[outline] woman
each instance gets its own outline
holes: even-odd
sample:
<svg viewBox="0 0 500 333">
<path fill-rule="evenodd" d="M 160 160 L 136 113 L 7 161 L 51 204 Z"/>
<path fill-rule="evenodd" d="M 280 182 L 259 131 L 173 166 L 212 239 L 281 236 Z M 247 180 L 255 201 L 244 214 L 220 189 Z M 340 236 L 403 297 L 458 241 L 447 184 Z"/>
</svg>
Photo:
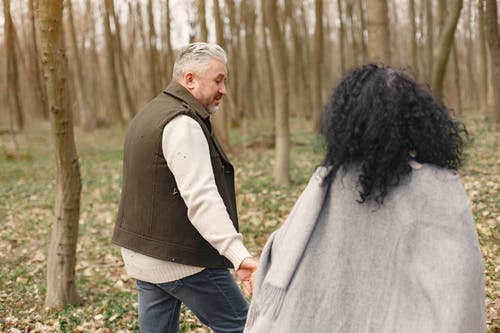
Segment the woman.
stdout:
<svg viewBox="0 0 500 333">
<path fill-rule="evenodd" d="M 474 223 L 467 197 L 456 170 L 460 166 L 465 128 L 450 117 L 446 108 L 432 97 L 424 87 L 399 70 L 370 64 L 351 71 L 335 89 L 324 112 L 322 131 L 326 145 L 326 155 L 322 164 L 313 175 L 282 227 L 271 235 L 262 253 L 254 284 L 254 292 L 245 333 L 291 332 L 485 332 L 485 309 L 482 259 Z"/>
</svg>

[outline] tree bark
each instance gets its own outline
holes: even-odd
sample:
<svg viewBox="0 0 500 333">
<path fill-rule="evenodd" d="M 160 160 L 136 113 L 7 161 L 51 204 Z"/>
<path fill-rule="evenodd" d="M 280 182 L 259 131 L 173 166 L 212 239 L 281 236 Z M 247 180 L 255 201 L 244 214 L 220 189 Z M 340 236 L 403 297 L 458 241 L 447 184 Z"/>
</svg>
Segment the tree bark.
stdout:
<svg viewBox="0 0 500 333">
<path fill-rule="evenodd" d="M 323 100 L 322 96 L 323 84 L 322 74 L 323 66 L 323 51 L 324 47 L 323 24 L 323 0 L 315 0 L 315 28 L 314 39 L 315 43 L 313 68 L 311 80 L 312 84 L 314 97 L 312 115 L 312 132 L 318 132 L 320 127 L 321 111 Z"/>
<path fill-rule="evenodd" d="M 230 151 L 231 147 L 229 142 L 228 121 L 228 108 L 234 107 L 234 103 L 231 95 L 231 91 L 228 91 L 225 102 L 221 104 L 218 112 L 211 116 L 213 122 L 215 134 L 219 141 L 222 147 L 226 151 Z M 226 42 L 224 36 L 224 29 L 222 17 L 221 17 L 219 1 L 215 0 L 213 2 L 213 7 L 216 32 L 216 39 L 218 44 L 227 51 Z M 228 70 L 232 70 L 231 68 Z"/>
<path fill-rule="evenodd" d="M 278 8 L 276 0 L 262 0 L 261 4 L 264 14 L 264 18 L 267 28 L 269 29 L 271 41 L 271 54 L 272 70 L 276 95 L 275 102 L 275 141 L 276 145 L 275 150 L 275 161 L 273 174 L 275 181 L 278 185 L 290 186 L 289 165 L 289 153 L 290 149 L 289 126 L 289 99 L 288 76 L 288 58 L 284 36 L 278 21 Z"/>
<path fill-rule="evenodd" d="M 95 123 L 88 107 L 87 99 L 82 71 L 82 62 L 80 56 L 80 52 L 76 35 L 76 31 L 74 21 L 73 9 L 71 0 L 67 0 L 67 6 L 69 22 L 69 29 L 72 51 L 74 60 L 73 64 L 73 68 L 75 80 L 75 91 L 77 99 L 77 103 L 79 108 L 80 121 L 85 131 L 90 131 L 94 129 Z"/>
<path fill-rule="evenodd" d="M 479 87 L 480 111 L 483 115 L 487 113 L 488 99 L 488 63 L 486 35 L 485 30 L 486 30 L 485 17 L 484 19 L 485 13 L 484 14 L 485 9 L 483 0 L 478 0 L 478 12 L 479 48 Z"/>
<path fill-rule="evenodd" d="M 4 32 L 6 59 L 6 83 L 8 92 L 7 95 L 7 103 L 10 113 L 15 121 L 15 123 L 17 130 L 22 131 L 25 125 L 25 119 L 19 94 L 20 92 L 19 77 L 19 73 L 17 59 L 17 55 L 15 51 L 15 30 L 11 15 L 10 14 L 10 0 L 4 0 L 3 4 L 5 23 L 5 34 Z"/>
<path fill-rule="evenodd" d="M 200 40 L 204 42 L 208 42 L 208 31 L 206 17 L 206 11 L 205 0 L 198 0 L 198 13 L 200 21 Z"/>
<path fill-rule="evenodd" d="M 39 0 L 39 31 L 42 60 L 42 66 L 46 83 L 53 139 L 55 146 L 56 177 L 55 220 L 52 225 L 51 238 L 48 252 L 47 269 L 47 291 L 45 303 L 48 308 L 60 307 L 78 302 L 79 298 L 76 288 L 75 270 L 81 184 L 79 164 L 74 138 L 72 117 L 68 95 L 68 78 L 67 59 L 65 53 L 62 20 L 62 0 Z"/>
<path fill-rule="evenodd" d="M 28 5 L 30 20 L 31 38 L 32 46 L 31 53 L 32 51 L 31 62 L 31 76 L 32 80 L 30 81 L 37 97 L 37 106 L 39 106 L 40 114 L 44 120 L 48 120 L 49 116 L 46 88 L 43 81 L 39 60 L 40 59 L 37 38 L 35 10 L 35 5 L 34 0 L 29 0 L 29 5 Z"/>
<path fill-rule="evenodd" d="M 410 65 L 417 78 L 418 76 L 418 61 L 417 34 L 416 23 L 415 21 L 416 17 L 415 4 L 415 0 L 409 0 L 409 11 L 410 31 Z"/>
<path fill-rule="evenodd" d="M 443 96 L 443 86 L 444 78 L 448 61 L 454 38 L 454 36 L 462 8 L 463 0 L 455 0 L 454 4 L 450 11 L 450 15 L 446 18 L 438 43 L 435 58 L 433 62 L 431 86 L 432 90 L 436 95 L 440 100 Z"/>
<path fill-rule="evenodd" d="M 366 22 L 368 33 L 368 46 L 370 61 L 380 62 L 388 64 L 391 64 L 390 43 L 390 39 L 389 24 L 387 0 L 369 1 L 366 2 L 367 24 Z"/>
<path fill-rule="evenodd" d="M 365 37 L 366 26 L 365 15 L 365 10 L 363 4 L 363 0 L 358 0 L 358 2 L 360 22 L 361 27 L 360 28 L 360 38 L 362 49 L 362 60 L 365 64 L 368 60 L 368 56 L 367 43 Z"/>
<path fill-rule="evenodd" d="M 126 104 L 127 113 L 130 119 L 135 115 L 136 111 L 136 106 L 135 99 L 132 95 L 131 91 L 126 74 L 125 67 L 125 60 L 122 43 L 121 30 L 119 20 L 114 7 L 114 3 L 110 3 L 110 7 L 109 8 L 111 16 L 113 19 L 115 29 L 114 38 L 113 42 L 115 46 L 115 51 L 116 59 L 118 63 L 117 73 L 121 79 L 120 82 L 123 88 L 124 95 Z M 158 80 L 157 76 L 155 80 Z M 156 75 L 158 76 L 158 72 Z"/>
<path fill-rule="evenodd" d="M 150 90 L 151 97 L 157 95 L 161 89 L 160 84 L 159 76 L 158 59 L 157 36 L 154 22 L 153 7 L 153 1 L 149 0 L 147 8 L 148 19 L 149 29 L 148 43 L 149 51 L 149 71 L 150 75 L 151 91 Z M 117 22 L 114 23 L 117 24 Z"/>
<path fill-rule="evenodd" d="M 488 43 L 491 61 L 492 79 L 493 93 L 493 117 L 495 123 L 500 123 L 500 39 L 498 25 L 498 15 L 497 0 L 486 0 L 486 27 Z"/>
<path fill-rule="evenodd" d="M 107 62 L 111 85 L 111 97 L 109 115 L 113 122 L 119 121 L 123 125 L 127 124 L 123 115 L 119 89 L 118 77 L 116 69 L 114 40 L 110 23 L 110 16 L 112 16 L 111 8 L 114 7 L 114 0 L 105 0 L 104 22 L 105 38 L 105 42 L 107 50 Z"/>
<path fill-rule="evenodd" d="M 432 0 L 425 0 L 425 11 L 426 33 L 426 59 L 427 63 L 426 78 L 428 82 L 432 82 L 432 72 L 434 56 L 433 57 L 434 49 L 434 44 L 433 31 L 434 27 L 433 23 Z"/>
<path fill-rule="evenodd" d="M 341 73 L 343 76 L 346 71 L 346 63 L 345 50 L 346 32 L 343 12 L 342 7 L 342 2 L 341 0 L 337 0 L 337 7 L 339 23 L 339 51 L 340 57 Z M 335 54 L 336 52 L 332 53 Z"/>
</svg>

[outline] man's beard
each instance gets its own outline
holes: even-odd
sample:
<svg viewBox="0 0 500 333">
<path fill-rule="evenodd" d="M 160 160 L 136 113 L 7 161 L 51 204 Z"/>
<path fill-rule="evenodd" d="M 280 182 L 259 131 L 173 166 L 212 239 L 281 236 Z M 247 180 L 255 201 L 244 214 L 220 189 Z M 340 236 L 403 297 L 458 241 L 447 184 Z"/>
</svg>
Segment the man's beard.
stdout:
<svg viewBox="0 0 500 333">
<path fill-rule="evenodd" d="M 219 106 L 213 104 L 209 104 L 211 105 L 208 105 L 207 110 L 209 114 L 213 114 L 217 112 L 219 108 Z"/>
</svg>

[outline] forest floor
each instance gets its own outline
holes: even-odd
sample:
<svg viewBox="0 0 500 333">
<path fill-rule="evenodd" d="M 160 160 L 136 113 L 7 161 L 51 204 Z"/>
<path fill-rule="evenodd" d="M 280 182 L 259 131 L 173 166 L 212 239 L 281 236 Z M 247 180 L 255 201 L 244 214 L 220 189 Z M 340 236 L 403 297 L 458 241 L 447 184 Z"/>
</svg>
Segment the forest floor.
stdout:
<svg viewBox="0 0 500 333">
<path fill-rule="evenodd" d="M 0 332 L 137 332 L 137 304 L 134 283 L 125 273 L 118 248 L 110 242 L 120 193 L 122 157 L 123 128 L 113 128 L 86 134 L 76 130 L 76 136 L 82 180 L 80 223 L 76 270 L 78 290 L 81 296 L 80 304 L 68 306 L 58 311 L 47 311 L 44 307 L 46 262 L 50 226 L 53 220 L 55 165 L 49 125 L 45 123 L 29 129 L 18 138 L 21 154 L 20 159 L 14 159 L 12 141 L 7 135 L 0 138 Z M 304 122 L 292 121 L 291 179 L 293 183 L 289 188 L 274 185 L 272 177 L 273 150 L 268 143 L 271 131 L 269 122 L 253 123 L 245 134 L 238 130 L 231 131 L 232 151 L 229 155 L 236 169 L 237 199 L 241 228 L 246 243 L 254 254 L 258 255 L 268 236 L 284 220 L 322 156 L 317 138 L 304 129 Z M 484 259 L 488 332 L 500 332 L 500 153 L 500 128 L 478 117 L 469 117 L 465 122 L 473 139 L 466 151 L 466 162 L 460 173 L 471 202 Z M 181 332 L 206 332 L 190 311 L 183 308 L 181 319 Z"/>
</svg>

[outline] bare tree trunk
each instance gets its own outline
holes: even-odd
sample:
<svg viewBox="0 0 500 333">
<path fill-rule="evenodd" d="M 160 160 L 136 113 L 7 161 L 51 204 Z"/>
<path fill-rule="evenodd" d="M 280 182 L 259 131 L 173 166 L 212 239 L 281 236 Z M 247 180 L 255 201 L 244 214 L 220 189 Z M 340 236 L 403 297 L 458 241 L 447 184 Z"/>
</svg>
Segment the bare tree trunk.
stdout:
<svg viewBox="0 0 500 333">
<path fill-rule="evenodd" d="M 80 56 L 80 51 L 78 48 L 78 43 L 76 35 L 73 12 L 72 2 L 71 0 L 67 0 L 67 6 L 69 22 L 69 29 L 74 60 L 73 65 L 74 63 L 73 70 L 76 75 L 76 79 L 74 83 L 76 92 L 77 102 L 79 109 L 80 120 L 84 130 L 88 131 L 92 130 L 95 124 L 92 120 L 92 116 L 89 109 L 87 101 L 87 97 L 84 89 L 84 81 L 82 73 L 82 62 Z"/>
<path fill-rule="evenodd" d="M 342 76 L 346 71 L 345 47 L 346 33 L 345 25 L 343 15 L 342 5 L 342 1 L 341 0 L 337 0 L 337 5 L 339 24 L 339 50 L 340 56 L 341 72 Z M 334 55 L 337 52 L 333 52 Z M 317 74 L 316 72 L 315 75 Z"/>
<path fill-rule="evenodd" d="M 314 101 L 312 115 L 312 132 L 318 132 L 320 127 L 321 111 L 323 99 L 322 98 L 323 83 L 322 74 L 324 40 L 323 33 L 323 0 L 315 0 L 315 33 L 314 37 L 315 43 L 313 70 L 311 80 L 313 84 Z"/>
<path fill-rule="evenodd" d="M 67 59 L 65 55 L 64 40 L 62 25 L 62 0 L 39 0 L 39 31 L 42 60 L 42 66 L 46 83 L 53 137 L 55 145 L 56 177 L 55 220 L 53 224 L 48 254 L 47 271 L 47 291 L 45 303 L 48 308 L 61 307 L 69 303 L 76 303 L 79 299 L 76 287 L 75 271 L 81 183 L 78 158 L 74 139 L 72 118 L 68 96 L 68 80 Z"/>
<path fill-rule="evenodd" d="M 475 68 L 475 64 L 474 60 L 477 54 L 477 50 L 474 46 L 473 28 L 472 9 L 473 2 L 469 1 L 467 5 L 467 18 L 466 45 L 465 47 L 466 51 L 466 67 L 467 73 L 466 75 L 468 79 L 468 85 L 466 89 L 466 93 L 467 99 L 472 102 L 473 109 L 477 109 L 479 105 L 478 89 L 478 85 L 476 75 L 477 68 Z"/>
<path fill-rule="evenodd" d="M 359 46 L 361 43 L 358 42 L 358 37 L 362 35 L 357 30 L 361 28 L 354 16 L 354 5 L 353 0 L 349 0 L 347 3 L 346 8 L 347 17 L 349 18 L 350 32 L 352 42 L 351 46 L 352 54 L 352 61 L 351 65 L 357 66 L 361 64 L 363 61 L 362 57 L 362 53 Z"/>
<path fill-rule="evenodd" d="M 457 99 L 457 107 L 458 113 L 462 113 L 463 111 L 462 94 L 461 81 L 459 61 L 458 50 L 457 51 L 456 40 L 453 44 L 452 48 L 452 52 L 454 69 L 454 80 L 456 89 Z"/>
<path fill-rule="evenodd" d="M 242 111 L 243 121 L 250 116 L 255 115 L 256 104 L 255 83 L 262 81 L 256 79 L 257 75 L 257 71 L 255 70 L 256 64 L 256 57 L 255 53 L 256 47 L 256 40 L 255 36 L 256 22 L 257 18 L 255 4 L 254 0 L 243 0 L 240 8 L 241 18 L 245 32 L 245 39 L 244 37 L 246 55 L 245 72 L 243 76 L 245 92 L 242 96 L 243 100 L 242 107 L 243 105 Z"/>
<path fill-rule="evenodd" d="M 208 41 L 208 31 L 206 19 L 206 15 L 205 0 L 198 0 L 198 13 L 200 21 L 199 23 L 200 25 L 200 40 L 206 42 Z"/>
<path fill-rule="evenodd" d="M 229 60 L 231 72 L 231 78 L 229 81 L 230 86 L 229 93 L 231 96 L 233 101 L 233 105 L 231 109 L 231 113 L 233 122 L 237 118 L 241 111 L 240 75 L 240 70 L 239 66 L 240 60 L 240 51 L 239 53 L 241 42 L 239 24 L 236 15 L 237 12 L 234 0 L 225 0 L 225 6 L 227 10 L 227 15 L 229 19 L 229 25 L 231 37 L 226 44 L 229 52 Z M 226 112 L 226 116 L 229 116 L 228 112 Z"/>
<path fill-rule="evenodd" d="M 433 24 L 432 0 L 425 0 L 425 10 L 426 32 L 426 45 L 427 49 L 426 52 L 427 58 L 426 56 L 427 65 L 426 78 L 428 82 L 432 82 L 432 72 L 434 56 L 433 57 L 434 47 L 433 29 L 435 28 Z"/>
<path fill-rule="evenodd" d="M 31 50 L 32 54 L 31 59 L 31 78 L 30 82 L 32 82 L 33 88 L 37 97 L 37 105 L 44 120 L 48 120 L 49 116 L 48 106 L 47 101 L 47 95 L 45 86 L 43 82 L 42 73 L 39 62 L 40 57 L 38 49 L 37 36 L 35 21 L 35 5 L 34 0 L 29 0 L 29 4 L 28 6 L 30 19 L 31 39 L 32 45 L 33 45 Z"/>
<path fill-rule="evenodd" d="M 222 147 L 226 151 L 230 151 L 231 149 L 229 141 L 228 124 L 228 103 L 230 107 L 234 107 L 234 103 L 232 99 L 231 92 L 228 92 L 228 94 L 226 97 L 226 103 L 222 103 L 218 112 L 211 117 L 214 125 L 214 130 L 219 141 Z M 216 37 L 217 43 L 227 51 L 226 43 L 225 41 L 223 29 L 223 23 L 222 18 L 220 12 L 220 6 L 218 0 L 214 0 L 213 3 L 214 16 L 216 32 Z M 229 70 L 232 71 L 231 67 Z"/>
<path fill-rule="evenodd" d="M 151 96 L 158 94 L 161 88 L 160 85 L 159 75 L 158 60 L 157 37 L 154 21 L 153 10 L 153 1 L 149 0 L 147 8 L 149 29 L 149 37 L 148 41 L 149 53 L 149 68 L 151 87 Z"/>
<path fill-rule="evenodd" d="M 171 40 L 171 28 L 170 23 L 171 25 L 170 5 L 170 1 L 166 0 L 166 22 L 164 23 L 166 27 L 166 39 L 167 51 L 166 49 L 167 56 L 167 60 L 166 73 L 170 81 L 172 74 L 172 69 L 174 61 L 174 54 L 172 45 Z"/>
<path fill-rule="evenodd" d="M 415 23 L 416 18 L 415 5 L 415 0 L 409 0 L 409 11 L 410 31 L 410 65 L 412 69 L 416 76 L 418 76 L 418 57 L 417 38 L 416 21 Z"/>
<path fill-rule="evenodd" d="M 276 0 L 262 0 L 261 3 L 264 15 L 264 19 L 269 30 L 271 39 L 271 56 L 273 77 L 276 95 L 275 102 L 275 140 L 276 144 L 275 151 L 276 151 L 273 175 L 277 184 L 285 186 L 290 186 L 289 165 L 290 144 L 289 131 L 289 99 L 288 76 L 288 57 L 283 34 L 278 21 L 278 8 Z"/>
<path fill-rule="evenodd" d="M 364 16 L 365 10 L 363 4 L 363 0 L 358 0 L 359 13 L 361 26 L 360 31 L 360 37 L 362 49 L 362 60 L 365 64 L 368 60 L 368 50 L 367 43 L 365 37 L 366 25 L 365 18 L 365 14 Z"/>
<path fill-rule="evenodd" d="M 479 91 L 480 105 L 480 109 L 482 114 L 487 114 L 488 96 L 488 73 L 487 48 L 485 28 L 486 26 L 485 22 L 484 13 L 485 9 L 483 0 L 478 0 L 478 12 L 479 48 L 479 62 L 480 66 L 479 71 L 480 88 Z"/>
<path fill-rule="evenodd" d="M 111 8 L 114 7 L 114 0 L 104 0 L 105 5 L 104 18 L 105 38 L 105 42 L 107 50 L 107 60 L 111 83 L 111 101 L 110 110 L 108 111 L 113 123 L 119 121 L 123 125 L 127 124 L 123 115 L 120 96 L 119 89 L 118 78 L 116 69 L 115 56 L 115 51 L 114 40 L 111 29 L 110 20 L 110 16 L 112 16 Z"/>
<path fill-rule="evenodd" d="M 132 95 L 131 90 L 129 86 L 128 80 L 125 73 L 124 56 L 121 35 L 121 30 L 119 20 L 114 7 L 114 3 L 111 3 L 109 8 L 111 16 L 113 19 L 115 29 L 114 38 L 115 51 L 116 59 L 118 62 L 117 74 L 119 74 L 121 86 L 122 84 L 126 105 L 127 113 L 129 116 L 129 118 L 133 118 L 136 112 L 136 105 L 134 97 Z M 158 66 L 158 63 L 155 64 Z"/>
<path fill-rule="evenodd" d="M 371 61 L 381 62 L 391 64 L 389 25 L 387 0 L 378 0 L 376 1 L 367 1 L 366 6 L 368 38 L 368 44 L 369 56 Z"/>
<path fill-rule="evenodd" d="M 4 0 L 3 2 L 5 23 L 5 34 L 4 32 L 6 59 L 6 70 L 7 74 L 6 79 L 8 94 L 7 93 L 9 110 L 12 115 L 18 130 L 23 131 L 25 124 L 25 119 L 19 94 L 19 75 L 17 57 L 15 50 L 15 30 L 10 13 L 10 0 Z"/>
<path fill-rule="evenodd" d="M 269 85 L 268 93 L 271 114 L 273 119 L 277 118 L 276 117 L 276 102 L 275 104 L 276 96 L 275 87 L 273 74 L 272 67 L 273 67 L 271 59 L 271 54 L 269 48 L 269 40 L 268 35 L 266 29 L 265 15 L 263 15 L 262 20 L 260 27 L 263 40 L 263 47 L 265 63 L 265 74 L 267 74 L 267 81 Z M 275 122 L 273 122 L 273 133 L 275 133 Z"/>
<path fill-rule="evenodd" d="M 438 98 L 442 98 L 443 94 L 443 83 L 450 52 L 451 50 L 458 21 L 462 8 L 463 0 L 455 0 L 454 5 L 451 9 L 450 14 L 445 21 L 439 40 L 437 47 L 435 60 L 433 62 L 431 88 Z"/>
<path fill-rule="evenodd" d="M 493 100 L 494 120 L 496 124 L 500 123 L 500 39 L 498 25 L 498 15 L 497 0 L 486 0 L 486 29 L 491 62 L 493 92 L 494 92 Z"/>
<path fill-rule="evenodd" d="M 98 86 L 103 83 L 102 76 L 101 65 L 99 61 L 99 56 L 96 43 L 96 21 L 94 16 L 94 12 L 92 4 L 93 0 L 86 0 L 86 18 L 89 30 L 88 35 L 90 47 L 89 51 L 90 53 L 90 60 L 94 71 L 90 79 L 88 90 L 89 92 L 89 99 L 90 109 L 92 112 L 91 120 L 93 124 L 91 127 L 103 126 L 108 120 L 104 113 L 103 106 L 104 102 L 103 91 Z"/>
</svg>

